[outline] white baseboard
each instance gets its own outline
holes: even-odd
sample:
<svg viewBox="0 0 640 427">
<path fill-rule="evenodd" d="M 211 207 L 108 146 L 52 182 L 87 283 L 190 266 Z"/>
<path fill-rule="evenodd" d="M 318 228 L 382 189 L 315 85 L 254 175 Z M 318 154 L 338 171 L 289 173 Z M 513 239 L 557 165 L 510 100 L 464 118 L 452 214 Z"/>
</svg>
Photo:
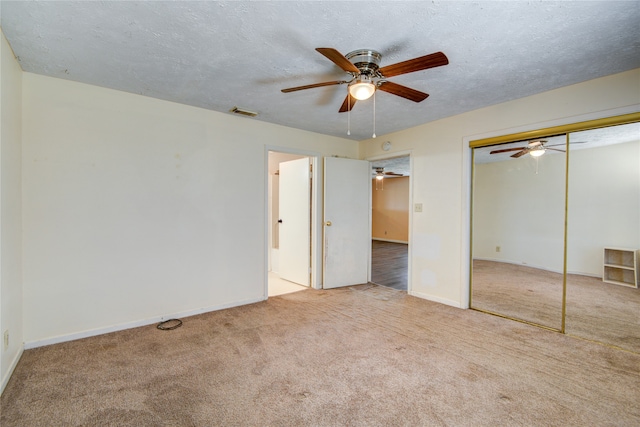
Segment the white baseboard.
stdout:
<svg viewBox="0 0 640 427">
<path fill-rule="evenodd" d="M 446 298 L 437 297 L 435 296 L 413 291 L 409 291 L 408 294 L 416 297 L 435 302 L 454 307 L 459 308 L 463 308 L 460 301 L 451 300 Z"/>
<path fill-rule="evenodd" d="M 487 261 L 502 263 L 520 266 L 524 267 L 528 267 L 550 272 L 560 274 L 564 273 L 555 269 L 551 269 L 541 266 L 506 260 L 496 259 L 493 258 L 475 257 L 474 260 Z M 588 273 L 576 271 L 567 271 L 567 274 L 579 275 L 597 278 L 602 278 L 602 273 L 598 274 Z"/>
<path fill-rule="evenodd" d="M 386 239 L 374 237 L 372 240 L 387 242 L 393 243 L 408 244 L 408 241 L 404 241 L 391 239 Z"/>
<path fill-rule="evenodd" d="M 9 368 L 5 375 L 2 379 L 2 383 L 0 385 L 0 396 L 3 392 L 17 365 L 21 358 L 24 351 L 24 345 L 19 350 L 9 366 Z"/>
<path fill-rule="evenodd" d="M 528 267 L 549 272 L 562 274 L 562 272 L 555 269 L 551 269 L 543 266 L 539 266 L 534 264 L 530 264 L 521 262 L 507 260 L 491 258 L 478 257 L 474 257 L 474 260 L 484 261 L 488 261 L 507 264 L 515 265 L 517 266 Z"/>
<path fill-rule="evenodd" d="M 161 322 L 170 319 L 187 317 L 200 314 L 264 301 L 267 297 L 250 299 L 224 304 L 191 310 L 134 321 L 102 328 L 98 328 L 81 332 L 58 336 L 44 339 L 25 342 L 24 349 L 29 349 L 81 339 L 104 334 L 148 325 Z"/>
</svg>

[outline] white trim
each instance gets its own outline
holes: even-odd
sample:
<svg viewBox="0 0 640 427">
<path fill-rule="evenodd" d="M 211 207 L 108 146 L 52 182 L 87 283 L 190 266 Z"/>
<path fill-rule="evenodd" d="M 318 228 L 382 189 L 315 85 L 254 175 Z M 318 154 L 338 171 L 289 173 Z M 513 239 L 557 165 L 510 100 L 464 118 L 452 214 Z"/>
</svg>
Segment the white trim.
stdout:
<svg viewBox="0 0 640 427">
<path fill-rule="evenodd" d="M 21 347 L 14 358 L 11 362 L 5 376 L 4 376 L 0 385 L 0 396 L 3 392 L 10 379 L 17 365 L 21 358 L 24 351 L 24 346 Z"/>
<path fill-rule="evenodd" d="M 462 188 L 461 201 L 462 210 L 461 215 L 461 235 L 463 240 L 461 243 L 461 264 L 460 303 L 460 307 L 467 309 L 470 307 L 470 297 L 471 267 L 470 263 L 471 251 L 471 199 L 472 195 L 471 193 L 472 150 L 469 146 L 469 141 L 463 137 L 462 157 L 461 190 Z"/>
<path fill-rule="evenodd" d="M 66 342 L 129 329 L 149 325 L 170 319 L 187 317 L 234 307 L 261 302 L 267 298 L 253 298 L 249 299 L 191 310 L 160 316 L 124 323 L 103 328 L 98 328 L 76 333 L 68 334 L 40 340 L 25 342 L 24 347 L 26 350 L 44 346 Z"/>
<path fill-rule="evenodd" d="M 518 266 L 534 268 L 535 269 L 545 271 L 562 275 L 564 271 L 560 270 L 551 269 L 546 267 L 514 261 L 484 257 L 475 257 L 474 260 L 495 262 Z M 602 275 L 590 273 L 581 272 L 577 271 L 567 271 L 567 274 L 577 275 L 589 277 L 602 279 Z"/>
<path fill-rule="evenodd" d="M 366 157 L 365 160 L 371 161 L 389 159 L 401 157 L 405 157 L 409 156 L 411 159 L 412 150 L 402 150 L 404 151 L 391 152 L 387 152 L 383 154 L 378 155 L 369 157 Z M 412 171 L 410 169 L 410 176 Z"/>
<path fill-rule="evenodd" d="M 408 294 L 412 296 L 431 301 L 439 303 L 458 308 L 466 308 L 461 305 L 459 301 L 452 300 L 447 298 L 443 298 L 430 295 L 419 292 L 409 291 Z"/>
<path fill-rule="evenodd" d="M 410 150 L 408 152 L 410 164 L 409 187 L 409 217 L 408 228 L 409 226 L 408 235 L 408 248 L 407 271 L 407 293 L 411 292 L 412 288 L 412 277 L 413 249 L 412 239 L 413 233 L 413 229 L 414 201 L 413 197 L 414 191 L 414 158 Z"/>
<path fill-rule="evenodd" d="M 563 275 L 563 270 L 557 270 L 534 264 L 529 264 L 521 262 L 508 260 L 491 258 L 485 257 L 474 257 L 474 260 L 483 261 L 487 261 L 506 264 L 524 267 L 534 268 L 534 269 Z"/>
<path fill-rule="evenodd" d="M 397 240 L 393 239 L 387 239 L 377 238 L 373 237 L 372 240 L 387 242 L 393 243 L 406 244 L 408 245 L 408 241 Z"/>
</svg>

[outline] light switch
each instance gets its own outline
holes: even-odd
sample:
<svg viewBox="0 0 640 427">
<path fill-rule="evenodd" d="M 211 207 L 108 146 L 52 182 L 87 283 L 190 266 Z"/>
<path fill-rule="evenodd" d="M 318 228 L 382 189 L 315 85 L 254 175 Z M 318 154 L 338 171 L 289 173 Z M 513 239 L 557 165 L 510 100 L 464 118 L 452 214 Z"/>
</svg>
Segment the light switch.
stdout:
<svg viewBox="0 0 640 427">
<path fill-rule="evenodd" d="M 422 209 L 423 207 L 421 203 L 416 203 L 414 206 L 414 211 L 417 212 L 422 212 Z"/>
</svg>

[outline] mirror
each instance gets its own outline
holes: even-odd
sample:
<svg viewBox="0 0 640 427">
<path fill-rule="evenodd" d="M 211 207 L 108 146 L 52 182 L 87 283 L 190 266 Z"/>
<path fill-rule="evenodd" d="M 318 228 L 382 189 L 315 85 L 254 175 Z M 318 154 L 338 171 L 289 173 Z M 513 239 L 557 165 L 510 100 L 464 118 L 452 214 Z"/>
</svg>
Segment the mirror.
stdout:
<svg viewBox="0 0 640 427">
<path fill-rule="evenodd" d="M 568 222 L 567 233 L 567 276 L 566 333 L 640 353 L 640 291 L 638 287 L 638 250 L 640 246 L 640 122 L 572 133 L 569 138 L 572 142 L 569 160 Z M 579 144 L 573 142 L 585 141 Z"/>
<path fill-rule="evenodd" d="M 638 113 L 561 127 L 577 131 L 559 135 L 489 146 L 481 146 L 494 141 L 479 141 L 473 150 L 471 276 L 471 308 L 561 331 L 571 335 L 640 354 L 640 174 L 640 122 Z M 532 142 L 543 141 L 544 154 L 538 158 L 530 155 L 538 149 Z M 549 128 L 529 133 L 538 136 L 559 128 Z M 497 138 L 501 143 L 511 136 Z M 566 212 L 566 228 L 562 221 Z"/>
<path fill-rule="evenodd" d="M 472 263 L 471 308 L 558 330 L 563 328 L 563 291 L 566 147 L 566 134 L 540 139 L 524 140 L 473 149 L 472 214 Z"/>
</svg>

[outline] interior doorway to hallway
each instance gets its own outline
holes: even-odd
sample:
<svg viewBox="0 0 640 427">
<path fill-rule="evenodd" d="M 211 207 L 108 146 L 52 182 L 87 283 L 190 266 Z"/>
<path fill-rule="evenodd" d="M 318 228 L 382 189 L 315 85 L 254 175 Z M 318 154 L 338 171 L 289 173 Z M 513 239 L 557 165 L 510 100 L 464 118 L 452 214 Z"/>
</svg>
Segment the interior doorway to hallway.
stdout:
<svg viewBox="0 0 640 427">
<path fill-rule="evenodd" d="M 312 254 L 311 231 L 312 204 L 311 189 L 312 184 L 310 170 L 311 160 L 309 156 L 284 152 L 268 151 L 268 211 L 267 284 L 269 297 L 307 289 L 311 283 L 311 258 Z"/>
<path fill-rule="evenodd" d="M 398 157 L 372 160 L 372 223 L 371 282 L 384 286 L 408 292 L 409 219 L 410 209 L 410 157 L 406 155 Z"/>
</svg>

